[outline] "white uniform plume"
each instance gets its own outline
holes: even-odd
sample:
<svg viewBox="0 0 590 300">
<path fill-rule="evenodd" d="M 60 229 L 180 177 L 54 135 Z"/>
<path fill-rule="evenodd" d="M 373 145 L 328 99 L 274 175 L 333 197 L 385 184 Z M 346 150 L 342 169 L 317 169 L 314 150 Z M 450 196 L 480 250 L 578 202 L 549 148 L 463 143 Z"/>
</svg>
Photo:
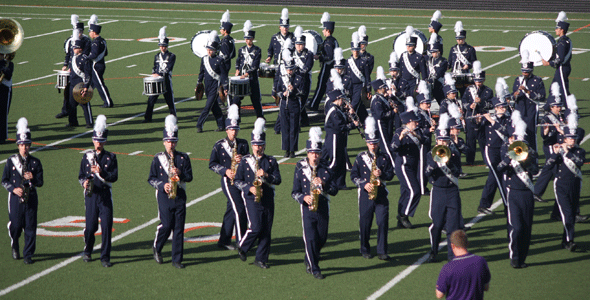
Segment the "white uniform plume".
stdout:
<svg viewBox="0 0 590 300">
<path fill-rule="evenodd" d="M 221 17 L 220 23 L 230 22 L 230 14 L 229 10 L 225 10 L 227 11 L 222 15 L 222 19 Z"/>
<path fill-rule="evenodd" d="M 320 23 L 323 25 L 324 22 L 326 22 L 330 21 L 330 14 L 328 12 L 324 12 L 321 18 Z"/>
<path fill-rule="evenodd" d="M 18 121 L 16 126 L 17 130 L 17 134 L 21 134 L 25 133 L 30 132 L 29 128 L 28 127 L 28 122 L 26 118 L 25 117 L 21 117 Z"/>
<path fill-rule="evenodd" d="M 362 40 L 367 36 L 366 31 L 366 27 L 363 25 L 361 25 L 358 30 L 358 34 L 361 41 Z"/>
<path fill-rule="evenodd" d="M 414 98 L 410 96 L 409 95 L 406 99 L 406 111 L 410 111 L 417 112 L 418 110 L 418 109 L 415 105 Z"/>
<path fill-rule="evenodd" d="M 406 40 L 409 40 L 412 35 L 414 32 L 414 28 L 411 26 L 407 26 L 405 32 L 405 36 Z"/>
<path fill-rule="evenodd" d="M 377 68 L 376 75 L 376 79 L 379 79 L 385 82 L 386 79 L 383 67 L 382 66 L 378 66 Z"/>
<path fill-rule="evenodd" d="M 248 35 L 248 33 L 252 28 L 253 27 L 251 22 L 252 21 L 248 20 L 244 23 L 243 31 L 245 35 Z"/>
<path fill-rule="evenodd" d="M 448 114 L 446 113 L 444 113 L 440 115 L 438 129 L 441 130 L 447 130 L 448 128 L 449 119 L 450 119 Z"/>
<path fill-rule="evenodd" d="M 422 80 L 421 79 L 418 85 L 418 90 L 417 88 L 418 93 L 423 94 L 427 100 L 428 99 L 430 98 L 430 92 L 427 86 L 427 85 L 426 81 Z"/>
<path fill-rule="evenodd" d="M 296 39 L 300 39 L 303 34 L 303 30 L 301 26 L 297 26 L 294 32 L 294 35 Z"/>
<path fill-rule="evenodd" d="M 498 77 L 495 87 L 496 93 L 496 95 L 498 99 L 502 99 L 508 94 L 507 85 L 505 79 L 501 77 Z"/>
<path fill-rule="evenodd" d="M 434 33 L 432 33 L 429 40 L 429 44 L 435 44 L 438 37 L 438 34 Z"/>
<path fill-rule="evenodd" d="M 282 52 L 282 58 L 285 62 L 290 64 L 292 60 L 291 51 L 288 49 L 284 49 Z"/>
<path fill-rule="evenodd" d="M 480 74 L 482 71 L 482 66 L 480 61 L 478 60 L 477 60 L 473 62 L 473 73 L 476 74 Z"/>
<path fill-rule="evenodd" d="M 458 121 L 461 117 L 462 116 L 460 112 L 459 108 L 455 103 L 451 103 L 448 105 L 448 109 L 450 116 Z"/>
<path fill-rule="evenodd" d="M 321 127 L 317 126 L 310 128 L 309 133 L 309 140 L 313 143 L 318 143 L 322 141 L 322 136 L 321 138 L 322 132 Z"/>
<path fill-rule="evenodd" d="M 578 109 L 577 102 L 576 98 L 574 94 L 571 94 L 567 96 L 566 100 L 568 109 L 570 109 L 570 111 L 577 111 Z"/>
<path fill-rule="evenodd" d="M 555 22 L 562 22 L 568 20 L 566 13 L 563 11 L 561 11 L 558 15 L 557 20 L 556 18 Z"/>
<path fill-rule="evenodd" d="M 98 19 L 97 15 L 93 14 L 90 18 L 88 22 L 88 26 L 92 25 L 90 24 L 98 25 Z"/>
<path fill-rule="evenodd" d="M 79 29 L 74 29 L 72 35 L 72 36 L 71 40 L 72 46 L 75 41 L 79 40 L 79 36 L 80 32 Z"/>
<path fill-rule="evenodd" d="M 208 38 L 208 43 L 209 45 L 214 42 L 218 39 L 218 34 L 216 30 L 214 30 L 210 32 Z"/>
<path fill-rule="evenodd" d="M 336 90 L 343 90 L 344 88 L 341 77 L 337 70 L 336 69 L 332 69 L 331 72 L 331 77 L 333 84 L 333 88 Z"/>
<path fill-rule="evenodd" d="M 454 30 L 456 34 L 456 36 L 459 36 L 460 34 L 460 32 L 464 30 L 462 21 L 457 21 L 454 27 Z"/>
<path fill-rule="evenodd" d="M 455 81 L 452 77 L 451 73 L 447 72 L 448 73 L 445 73 L 444 81 L 445 85 L 451 86 L 455 86 Z"/>
<path fill-rule="evenodd" d="M 292 49 L 293 48 L 292 41 L 291 39 L 287 39 L 283 44 L 282 46 L 282 50 L 288 49 Z"/>
<path fill-rule="evenodd" d="M 159 31 L 158 39 L 160 40 L 160 43 L 163 43 L 165 38 L 167 37 L 166 34 L 166 27 L 168 26 L 163 26 Z"/>
<path fill-rule="evenodd" d="M 398 62 L 398 56 L 396 52 L 394 51 L 392 51 L 390 55 L 389 63 L 393 65 L 397 64 Z"/>
<path fill-rule="evenodd" d="M 265 127 L 265 119 L 263 118 L 257 118 L 255 122 L 253 131 L 251 132 L 255 135 L 260 135 L 266 130 Z"/>
<path fill-rule="evenodd" d="M 437 21 L 442 17 L 442 13 L 438 10 L 436 11 L 435 11 L 432 18 L 431 17 L 431 21 L 435 21 L 439 22 Z"/>
<path fill-rule="evenodd" d="M 334 60 L 337 61 L 341 61 L 343 58 L 343 52 L 342 48 L 338 47 L 339 48 L 335 48 L 334 53 Z"/>
<path fill-rule="evenodd" d="M 520 52 L 521 56 L 521 60 L 520 63 L 523 64 L 525 64 L 529 62 L 529 53 L 527 49 L 523 49 L 521 53 Z"/>
<path fill-rule="evenodd" d="M 289 12 L 287 8 L 283 8 L 281 14 L 281 20 L 285 21 L 289 19 Z"/>
<path fill-rule="evenodd" d="M 578 126 L 578 116 L 576 111 L 573 111 L 568 115 L 567 120 L 567 125 L 570 130 L 571 133 L 575 132 Z"/>
<path fill-rule="evenodd" d="M 358 48 L 359 46 L 359 38 L 358 31 L 357 33 L 356 31 L 352 33 L 352 45 L 354 48 Z"/>
<path fill-rule="evenodd" d="M 165 118 L 165 129 L 168 134 L 169 132 L 169 136 L 173 135 L 174 132 L 178 131 L 177 120 L 176 116 L 175 116 L 171 114 Z"/>
<path fill-rule="evenodd" d="M 102 115 L 98 115 L 96 119 L 94 129 L 97 133 L 104 133 L 104 132 L 106 128 L 106 116 Z"/>
<path fill-rule="evenodd" d="M 527 125 L 522 119 L 520 111 L 516 110 L 515 109 L 512 113 L 511 118 L 512 123 L 515 129 L 514 134 L 515 135 L 517 136 L 517 140 L 524 140 L 524 137 L 526 133 L 526 129 Z"/>
<path fill-rule="evenodd" d="M 228 109 L 227 114 L 227 118 L 228 118 L 232 120 L 236 120 L 236 122 L 239 118 L 239 109 L 237 105 L 236 104 L 232 104 Z"/>
<path fill-rule="evenodd" d="M 375 119 L 371 116 L 370 116 L 366 118 L 365 123 L 365 132 L 368 138 L 371 139 L 375 139 L 376 137 L 376 123 Z"/>
<path fill-rule="evenodd" d="M 73 28 L 76 28 L 77 24 L 79 21 L 79 16 L 75 14 L 72 14 L 71 17 L 71 26 L 72 24 Z"/>
</svg>

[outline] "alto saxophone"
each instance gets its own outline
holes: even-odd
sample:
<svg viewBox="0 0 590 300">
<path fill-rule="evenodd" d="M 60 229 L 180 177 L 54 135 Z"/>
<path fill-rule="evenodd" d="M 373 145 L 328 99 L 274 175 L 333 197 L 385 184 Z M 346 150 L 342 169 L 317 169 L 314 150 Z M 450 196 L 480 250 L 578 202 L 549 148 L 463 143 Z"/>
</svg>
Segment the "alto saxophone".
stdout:
<svg viewBox="0 0 590 300">
<path fill-rule="evenodd" d="M 234 181 L 235 175 L 237 170 L 237 166 L 238 166 L 236 158 L 237 154 L 237 138 L 234 142 L 234 145 L 231 160 L 231 171 L 233 172 L 234 176 L 230 181 L 231 185 L 234 185 Z"/>
<path fill-rule="evenodd" d="M 316 212 L 318 208 L 319 201 L 319 197 L 322 192 L 322 188 L 321 185 L 316 185 L 314 184 L 314 180 L 317 176 L 317 165 L 316 167 L 312 167 L 310 166 L 312 171 L 311 175 L 310 188 L 310 195 L 312 198 L 312 202 L 308 207 L 309 211 L 314 212 Z"/>
<path fill-rule="evenodd" d="M 28 169 L 28 160 L 19 155 L 19 159 L 21 163 L 22 167 L 22 175 L 21 182 L 22 196 L 20 199 L 21 203 L 25 203 L 28 202 L 29 197 L 31 188 L 31 185 L 30 180 L 24 178 L 24 173 L 29 172 Z"/>
<path fill-rule="evenodd" d="M 263 192 L 262 188 L 262 184 L 263 184 L 262 180 L 260 177 L 256 176 L 254 181 L 253 182 L 253 186 L 254 184 L 256 194 L 255 197 L 254 201 L 258 204 L 261 200 Z M 259 159 L 256 159 L 255 162 L 255 174 L 258 172 L 259 168 Z"/>
<path fill-rule="evenodd" d="M 168 196 L 169 199 L 175 199 L 177 195 L 177 187 L 178 183 L 180 180 L 178 175 L 173 171 L 175 168 L 173 155 L 169 155 L 168 157 L 169 161 L 169 170 L 168 175 L 169 173 L 169 179 L 168 183 L 170 184 L 170 190 Z"/>
<path fill-rule="evenodd" d="M 371 169 L 370 182 L 373 186 L 373 190 L 369 194 L 369 200 L 374 200 L 377 198 L 379 186 L 381 185 L 381 181 L 378 177 L 374 175 L 374 171 L 377 170 L 377 163 L 376 165 L 377 160 L 377 156 L 375 154 L 375 156 L 372 163 Z"/>
<path fill-rule="evenodd" d="M 95 175 L 91 174 L 87 177 L 88 183 L 87 187 L 85 191 L 85 195 L 86 197 L 90 197 L 92 195 L 94 187 L 94 176 Z M 93 153 L 93 158 L 91 164 L 92 166 L 96 166 L 97 164 L 97 155 L 95 150 Z"/>
</svg>

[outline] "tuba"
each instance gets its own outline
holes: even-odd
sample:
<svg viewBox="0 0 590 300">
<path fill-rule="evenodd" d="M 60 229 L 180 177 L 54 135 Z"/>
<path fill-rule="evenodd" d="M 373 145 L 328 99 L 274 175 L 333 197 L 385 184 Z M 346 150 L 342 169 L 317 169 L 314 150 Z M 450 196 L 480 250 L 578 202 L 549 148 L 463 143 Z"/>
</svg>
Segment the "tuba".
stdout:
<svg viewBox="0 0 590 300">
<path fill-rule="evenodd" d="M 24 32 L 22 27 L 16 20 L 12 19 L 0 19 L 0 53 L 5 55 L 5 60 L 10 61 L 14 59 L 17 50 L 22 44 L 24 37 Z M 6 75 L 0 72 L 0 83 L 4 78 Z"/>
<path fill-rule="evenodd" d="M 234 145 L 232 153 L 231 162 L 231 166 L 230 166 L 232 173 L 233 171 L 234 177 L 230 181 L 231 185 L 234 185 L 234 180 L 237 169 L 238 166 L 236 158 L 237 154 L 237 138 L 235 138 Z"/>
<path fill-rule="evenodd" d="M 373 186 L 373 190 L 369 194 L 369 200 L 374 200 L 377 198 L 379 186 L 381 185 L 381 183 L 380 179 L 376 176 L 375 176 L 373 172 L 378 169 L 377 168 L 377 163 L 376 165 L 377 159 L 377 155 L 375 155 L 372 164 L 371 169 L 370 182 Z"/>
<path fill-rule="evenodd" d="M 174 163 L 174 159 L 173 155 L 169 155 L 168 157 L 169 163 L 169 172 L 168 170 L 169 179 L 168 183 L 169 183 L 171 187 L 168 196 L 169 199 L 175 199 L 177 195 L 177 191 L 178 183 L 180 180 L 178 175 L 173 171 L 175 168 Z"/>
<path fill-rule="evenodd" d="M 19 155 L 19 159 L 21 163 L 22 167 L 22 173 L 21 184 L 20 186 L 23 192 L 22 191 L 21 203 L 25 203 L 28 202 L 29 197 L 31 189 L 31 184 L 30 180 L 26 179 L 24 179 L 24 173 L 29 172 L 28 167 L 28 160 Z"/>
<path fill-rule="evenodd" d="M 529 152 L 529 148 L 528 148 L 527 144 L 522 141 L 513 141 L 509 146 L 508 150 L 508 154 L 511 159 L 516 161 L 518 162 L 522 162 L 526 160 L 528 156 Z"/>
<path fill-rule="evenodd" d="M 256 194 L 255 197 L 254 201 L 258 204 L 261 200 L 263 192 L 262 188 L 262 184 L 263 184 L 262 180 L 260 177 L 256 176 L 254 181 L 253 182 L 253 186 L 254 184 Z M 259 159 L 257 158 L 255 158 L 255 174 L 258 172 L 259 168 Z"/>
<path fill-rule="evenodd" d="M 450 158 L 451 154 L 450 149 L 448 146 L 442 145 L 437 145 L 432 149 L 431 154 L 435 162 L 443 164 L 446 164 Z"/>
<path fill-rule="evenodd" d="M 308 207 L 309 211 L 312 212 L 316 212 L 318 209 L 319 201 L 319 197 L 322 192 L 322 188 L 321 185 L 315 185 L 313 182 L 314 180 L 317 176 L 317 166 L 313 168 L 310 164 L 311 171 L 312 170 L 311 174 L 310 189 L 310 195 L 312 198 L 312 202 Z"/>
</svg>

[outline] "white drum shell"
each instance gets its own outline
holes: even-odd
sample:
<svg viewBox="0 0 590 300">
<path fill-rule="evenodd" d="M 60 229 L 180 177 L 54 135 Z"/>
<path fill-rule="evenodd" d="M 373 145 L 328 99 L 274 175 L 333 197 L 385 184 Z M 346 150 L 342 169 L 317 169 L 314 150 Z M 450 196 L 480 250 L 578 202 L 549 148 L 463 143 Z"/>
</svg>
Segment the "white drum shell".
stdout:
<svg viewBox="0 0 590 300">
<path fill-rule="evenodd" d="M 316 31 L 312 30 L 305 30 L 302 35 L 306 37 L 306 42 L 305 47 L 315 55 L 316 55 L 321 45 L 323 45 L 323 41 L 321 37 Z"/>
<path fill-rule="evenodd" d="M 191 49 L 195 55 L 196 55 L 201 58 L 207 56 L 207 51 L 206 47 L 208 39 L 209 34 L 212 30 L 203 30 L 205 31 L 200 31 L 196 33 L 196 35 L 192 38 L 191 43 Z"/>
<path fill-rule="evenodd" d="M 411 37 L 418 37 L 415 52 L 425 55 L 427 50 L 428 41 L 425 35 L 419 30 L 415 29 Z M 402 53 L 407 51 L 406 44 L 406 36 L 404 30 L 401 34 L 396 37 L 393 43 L 393 48 L 396 53 L 401 57 Z"/>
<path fill-rule="evenodd" d="M 68 85 L 70 76 L 70 72 L 68 71 L 58 71 L 57 74 L 57 83 L 55 87 L 59 89 L 66 89 L 67 85 Z"/>
<path fill-rule="evenodd" d="M 554 38 L 548 33 L 544 31 L 533 31 L 532 33 L 527 33 L 520 43 L 519 48 L 519 53 L 521 57 L 524 49 L 528 50 L 529 54 L 529 61 L 533 61 L 535 66 L 542 66 L 542 59 L 549 61 L 553 59 L 555 55 L 556 47 L 556 42 Z"/>
<path fill-rule="evenodd" d="M 242 79 L 240 76 L 234 76 L 229 78 L 229 87 L 228 94 L 232 96 L 242 97 L 247 96 L 251 94 L 249 79 L 247 78 Z"/>
<path fill-rule="evenodd" d="M 166 91 L 164 83 L 164 77 L 159 76 L 161 77 L 145 77 L 143 80 L 144 86 L 144 90 L 142 94 L 148 96 L 152 96 L 164 94 Z"/>
</svg>

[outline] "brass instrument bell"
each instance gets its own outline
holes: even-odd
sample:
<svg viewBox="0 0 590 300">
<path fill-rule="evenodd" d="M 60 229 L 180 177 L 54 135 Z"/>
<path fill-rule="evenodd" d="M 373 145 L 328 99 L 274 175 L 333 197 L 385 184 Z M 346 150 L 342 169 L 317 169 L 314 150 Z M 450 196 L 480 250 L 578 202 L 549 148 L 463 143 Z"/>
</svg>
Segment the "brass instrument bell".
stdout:
<svg viewBox="0 0 590 300">
<path fill-rule="evenodd" d="M 522 141 L 514 141 L 509 145 L 508 150 L 508 154 L 510 158 L 516 161 L 521 162 L 526 160 L 528 156 L 529 152 L 529 148 L 528 148 L 527 144 Z"/>
<path fill-rule="evenodd" d="M 448 146 L 442 145 L 437 145 L 432 149 L 431 153 L 434 161 L 438 163 L 446 164 L 450 158 L 451 154 L 450 149 Z"/>
</svg>

